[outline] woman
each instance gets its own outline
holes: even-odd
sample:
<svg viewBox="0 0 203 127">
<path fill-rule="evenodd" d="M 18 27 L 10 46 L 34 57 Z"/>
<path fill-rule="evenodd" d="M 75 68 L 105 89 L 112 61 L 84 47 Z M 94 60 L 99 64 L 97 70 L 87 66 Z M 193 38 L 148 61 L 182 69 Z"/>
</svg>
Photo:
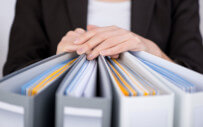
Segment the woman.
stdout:
<svg viewBox="0 0 203 127">
<path fill-rule="evenodd" d="M 203 73 L 203 50 L 202 41 L 199 29 L 199 9 L 198 0 L 130 0 L 132 1 L 126 0 L 18 0 L 16 7 L 16 15 L 11 32 L 8 59 L 4 68 L 4 75 L 8 74 L 16 70 L 35 62 L 56 54 L 64 52 L 77 52 L 78 54 L 82 54 L 86 53 L 89 60 L 95 59 L 98 55 L 110 56 L 114 58 L 118 58 L 120 53 L 127 51 L 145 51 L 152 54 L 172 62 L 175 62 L 199 72 Z"/>
</svg>

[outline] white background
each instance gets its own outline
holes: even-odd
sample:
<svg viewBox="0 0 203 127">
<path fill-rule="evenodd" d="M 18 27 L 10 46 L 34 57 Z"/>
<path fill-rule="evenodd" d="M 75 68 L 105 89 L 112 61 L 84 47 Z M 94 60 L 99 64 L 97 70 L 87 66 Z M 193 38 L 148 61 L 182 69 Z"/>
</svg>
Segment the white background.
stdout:
<svg viewBox="0 0 203 127">
<path fill-rule="evenodd" d="M 10 27 L 12 23 L 14 16 L 14 11 L 16 0 L 0 0 L 0 79 L 2 76 L 2 70 L 4 63 L 5 63 L 8 49 L 8 40 L 10 31 Z M 201 29 L 203 33 L 203 0 L 200 0 L 200 6 L 201 6 L 200 10 L 202 22 L 201 25 Z"/>
<path fill-rule="evenodd" d="M 14 11 L 16 0 L 0 0 L 0 77 L 2 77 L 2 70 L 4 63 L 5 63 L 8 49 L 8 40 L 10 29 L 10 27 L 12 23 L 14 16 Z"/>
</svg>

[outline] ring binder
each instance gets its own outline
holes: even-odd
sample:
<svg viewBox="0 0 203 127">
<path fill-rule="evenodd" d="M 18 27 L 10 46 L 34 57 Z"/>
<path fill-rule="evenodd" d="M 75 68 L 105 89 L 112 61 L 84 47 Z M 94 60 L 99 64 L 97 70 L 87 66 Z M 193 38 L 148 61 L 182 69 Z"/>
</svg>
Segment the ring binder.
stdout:
<svg viewBox="0 0 203 127">
<path fill-rule="evenodd" d="M 62 62 L 62 61 L 66 61 L 67 59 L 76 57 L 76 54 L 65 54 L 67 53 L 51 57 L 20 70 L 4 78 L 0 81 L 0 102 L 3 103 L 19 107 L 24 111 L 24 113 L 15 115 L 17 114 L 14 111 L 4 112 L 4 114 L 0 113 L 0 126 L 3 127 L 7 127 L 11 126 L 12 127 L 18 125 L 21 127 L 43 127 L 47 126 L 51 127 L 54 126 L 54 114 L 53 109 L 54 111 L 55 93 L 56 89 L 58 86 L 63 76 L 53 82 L 53 85 L 49 86 L 45 90 L 34 96 L 30 96 L 22 95 L 21 92 L 21 87 L 35 77 L 39 75 L 43 72 L 56 65 Z M 14 122 L 8 122 L 12 119 L 18 121 L 18 123 Z M 0 111 L 6 111 L 5 109 L 1 108 L 0 107 Z M 7 116 L 9 117 L 4 117 Z"/>
<path fill-rule="evenodd" d="M 118 127 L 147 127 L 151 126 L 156 127 L 202 127 L 203 123 L 202 119 L 203 115 L 203 81 L 203 75 L 180 66 L 144 52 L 126 52 L 121 54 L 119 59 L 112 59 L 108 57 L 99 56 L 97 60 L 88 61 L 85 55 L 78 56 L 74 53 L 65 53 L 53 56 L 22 69 L 7 76 L 0 80 L 0 127 L 11 127 L 15 126 L 24 127 L 44 127 L 48 126 L 65 127 L 109 127 L 113 126 Z"/>
</svg>

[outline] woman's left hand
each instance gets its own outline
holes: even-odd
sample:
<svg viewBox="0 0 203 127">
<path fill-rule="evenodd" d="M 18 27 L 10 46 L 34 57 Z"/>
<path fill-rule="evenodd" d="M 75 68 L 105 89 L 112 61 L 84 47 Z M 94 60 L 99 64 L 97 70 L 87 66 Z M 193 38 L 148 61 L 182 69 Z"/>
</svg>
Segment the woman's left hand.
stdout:
<svg viewBox="0 0 203 127">
<path fill-rule="evenodd" d="M 87 59 L 91 60 L 95 58 L 101 54 L 101 55 L 106 56 L 111 56 L 115 58 L 119 57 L 119 54 L 126 51 L 144 51 L 157 56 L 163 58 L 167 60 L 172 61 L 169 57 L 167 57 L 155 43 L 132 32 L 123 29 L 115 26 L 102 27 L 92 26 L 94 25 L 89 25 L 88 27 L 88 31 L 79 37 L 74 43 L 77 44 L 81 45 L 77 50 L 78 55 L 79 54 L 84 54 L 84 53 L 88 54 Z"/>
</svg>

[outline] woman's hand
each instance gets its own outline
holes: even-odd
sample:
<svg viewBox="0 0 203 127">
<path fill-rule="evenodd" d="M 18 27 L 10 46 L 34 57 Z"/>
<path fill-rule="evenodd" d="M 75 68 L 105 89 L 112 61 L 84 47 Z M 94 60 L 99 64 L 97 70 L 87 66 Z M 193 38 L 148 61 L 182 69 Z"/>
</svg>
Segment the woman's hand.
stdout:
<svg viewBox="0 0 203 127">
<path fill-rule="evenodd" d="M 69 31 L 62 39 L 59 43 L 57 47 L 57 53 L 55 54 L 59 54 L 65 52 L 75 52 L 79 47 L 80 46 L 73 43 L 79 36 L 80 36 L 86 32 L 86 31 L 80 28 L 78 28 L 73 31 Z"/>
<path fill-rule="evenodd" d="M 83 54 L 84 53 L 88 54 L 88 59 L 91 60 L 95 58 L 99 55 L 108 56 L 113 56 L 111 57 L 116 58 L 118 57 L 120 53 L 127 51 L 145 51 L 152 54 L 170 61 L 173 61 L 168 57 L 167 57 L 155 43 L 138 35 L 134 33 L 120 28 L 115 26 L 103 27 L 99 27 L 91 25 L 88 26 L 88 31 L 84 33 L 75 40 L 73 43 L 78 45 L 77 53 L 79 54 Z"/>
</svg>

